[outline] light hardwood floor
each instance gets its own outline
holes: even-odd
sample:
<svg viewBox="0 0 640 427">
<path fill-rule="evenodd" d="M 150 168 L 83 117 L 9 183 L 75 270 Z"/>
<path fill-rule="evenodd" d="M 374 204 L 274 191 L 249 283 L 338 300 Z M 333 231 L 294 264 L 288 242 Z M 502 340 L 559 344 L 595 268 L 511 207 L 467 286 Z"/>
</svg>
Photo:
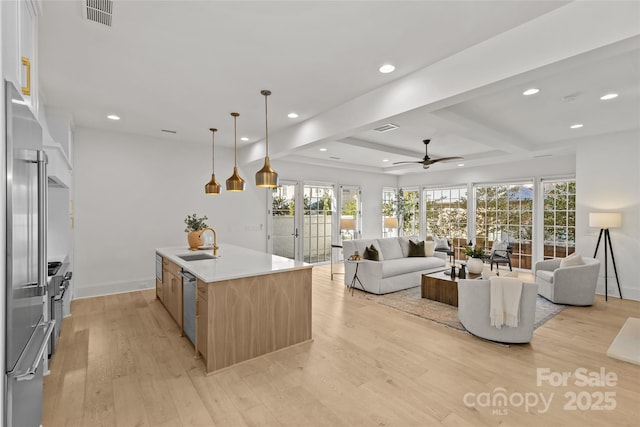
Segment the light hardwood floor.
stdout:
<svg viewBox="0 0 640 427">
<path fill-rule="evenodd" d="M 318 266 L 313 270 L 313 341 L 260 357 L 206 377 L 202 361 L 194 359 L 192 347 L 151 290 L 73 301 L 71 317 L 65 319 L 59 347 L 50 364 L 51 373 L 45 379 L 43 426 L 280 426 L 335 426 L 356 425 L 379 426 L 554 426 L 595 425 L 638 426 L 640 422 L 640 367 L 606 357 L 606 350 L 628 316 L 640 317 L 640 302 L 598 298 L 592 308 L 569 307 L 535 331 L 531 344 L 504 347 L 350 294 L 344 288 L 340 274 L 329 280 L 329 266 Z M 579 368 L 598 373 L 603 369 L 618 376 L 614 386 L 579 386 L 574 372 Z M 566 386 L 537 385 L 537 368 L 547 368 L 553 373 L 572 372 Z M 485 404 L 483 398 L 500 394 L 501 388 L 510 401 L 505 407 Z M 534 402 L 534 395 L 552 401 L 546 412 L 541 402 L 527 410 L 520 398 Z M 600 407 L 615 406 L 615 410 L 580 410 L 598 402 L 608 392 Z M 565 409 L 573 394 L 577 397 L 576 410 Z"/>
</svg>

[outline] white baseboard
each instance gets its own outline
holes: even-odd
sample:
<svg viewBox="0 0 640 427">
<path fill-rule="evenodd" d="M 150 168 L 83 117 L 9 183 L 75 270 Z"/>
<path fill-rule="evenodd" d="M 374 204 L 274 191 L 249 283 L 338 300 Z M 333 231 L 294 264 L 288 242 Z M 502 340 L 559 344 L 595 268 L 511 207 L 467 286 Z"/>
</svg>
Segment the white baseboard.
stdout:
<svg viewBox="0 0 640 427">
<path fill-rule="evenodd" d="M 640 289 L 636 288 L 632 288 L 626 287 L 621 285 L 622 297 L 626 300 L 631 300 L 640 301 Z M 617 284 L 614 277 L 614 280 L 609 280 L 607 288 L 609 297 L 621 298 L 620 297 Z M 601 284 L 599 283 L 596 288 L 596 294 L 605 295 L 605 288 L 604 283 Z"/>
<path fill-rule="evenodd" d="M 79 286 L 76 282 L 73 297 L 75 299 L 79 299 L 123 293 L 156 288 L 155 278 L 151 279 L 145 279 L 133 281 L 123 281 L 103 283 Z"/>
</svg>

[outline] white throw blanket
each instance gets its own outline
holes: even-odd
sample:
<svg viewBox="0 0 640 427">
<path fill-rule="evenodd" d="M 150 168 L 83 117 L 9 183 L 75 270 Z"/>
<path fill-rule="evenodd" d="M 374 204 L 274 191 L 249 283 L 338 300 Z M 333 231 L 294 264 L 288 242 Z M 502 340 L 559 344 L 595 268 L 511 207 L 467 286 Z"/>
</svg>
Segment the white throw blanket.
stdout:
<svg viewBox="0 0 640 427">
<path fill-rule="evenodd" d="M 491 283 L 490 294 L 490 319 L 491 325 L 499 329 L 505 324 L 510 327 L 517 327 L 519 322 L 519 310 L 522 291 L 522 281 L 516 278 L 494 276 L 489 278 Z"/>
</svg>

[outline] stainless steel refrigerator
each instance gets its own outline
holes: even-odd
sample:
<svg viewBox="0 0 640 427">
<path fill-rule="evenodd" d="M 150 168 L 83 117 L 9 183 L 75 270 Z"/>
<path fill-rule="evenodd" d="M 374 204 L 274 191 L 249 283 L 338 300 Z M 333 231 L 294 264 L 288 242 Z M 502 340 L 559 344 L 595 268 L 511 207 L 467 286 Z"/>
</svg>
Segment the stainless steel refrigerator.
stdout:
<svg viewBox="0 0 640 427">
<path fill-rule="evenodd" d="M 5 81 L 6 95 L 6 209 L 6 279 L 5 283 L 6 301 L 6 360 L 4 384 L 6 392 L 4 425 L 19 427 L 39 426 L 41 422 L 43 391 L 43 363 L 53 325 L 44 317 L 44 305 L 47 288 L 46 230 L 47 194 L 46 156 L 42 148 L 42 128 L 12 83 Z"/>
</svg>

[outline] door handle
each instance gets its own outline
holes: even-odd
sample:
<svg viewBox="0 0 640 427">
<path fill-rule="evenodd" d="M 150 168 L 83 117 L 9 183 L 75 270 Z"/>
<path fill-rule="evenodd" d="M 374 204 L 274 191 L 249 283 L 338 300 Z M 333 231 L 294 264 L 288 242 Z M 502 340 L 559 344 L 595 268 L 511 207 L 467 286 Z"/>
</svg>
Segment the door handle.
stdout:
<svg viewBox="0 0 640 427">
<path fill-rule="evenodd" d="M 49 342 L 50 335 L 52 334 L 56 320 L 52 320 L 47 323 L 38 325 L 38 327 L 42 332 L 42 328 L 46 328 L 35 358 L 29 367 L 25 371 L 17 373 L 8 373 L 8 375 L 18 381 L 27 381 L 34 378 L 41 361 L 43 358 Z"/>
<path fill-rule="evenodd" d="M 295 228 L 295 233 L 292 233 L 291 235 L 297 238 L 299 235 L 298 228 Z"/>
</svg>

